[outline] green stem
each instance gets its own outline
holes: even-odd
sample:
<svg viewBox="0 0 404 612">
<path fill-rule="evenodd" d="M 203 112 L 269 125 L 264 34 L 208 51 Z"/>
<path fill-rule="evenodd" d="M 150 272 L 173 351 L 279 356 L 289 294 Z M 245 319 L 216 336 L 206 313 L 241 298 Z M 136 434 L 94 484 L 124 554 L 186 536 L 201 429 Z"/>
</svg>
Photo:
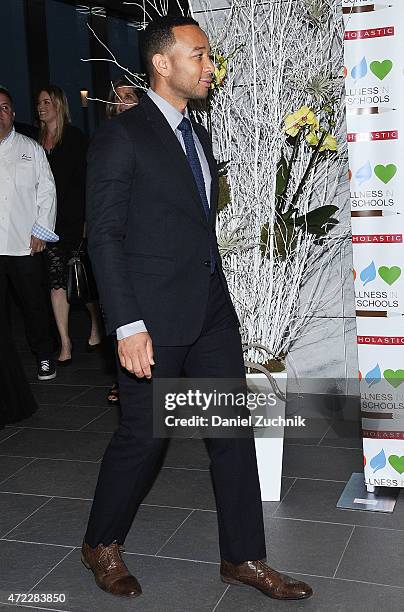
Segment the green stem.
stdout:
<svg viewBox="0 0 404 612">
<path fill-rule="evenodd" d="M 305 183 L 312 169 L 318 160 L 318 156 L 320 152 L 320 149 L 324 142 L 325 138 L 329 135 L 329 131 L 324 131 L 312 155 L 305 172 L 292 199 L 292 206 L 296 205 L 297 201 L 300 196 L 303 189 Z"/>
<path fill-rule="evenodd" d="M 212 143 L 212 127 L 211 108 L 211 93 L 209 92 L 207 100 L 207 128 L 211 143 Z"/>
<path fill-rule="evenodd" d="M 297 153 L 299 146 L 300 134 L 301 130 L 300 129 L 297 135 L 296 135 L 291 155 L 288 166 L 285 184 L 282 194 L 280 196 L 281 201 L 284 201 L 284 196 L 286 195 L 290 180 L 292 167 L 296 158 Z"/>
</svg>

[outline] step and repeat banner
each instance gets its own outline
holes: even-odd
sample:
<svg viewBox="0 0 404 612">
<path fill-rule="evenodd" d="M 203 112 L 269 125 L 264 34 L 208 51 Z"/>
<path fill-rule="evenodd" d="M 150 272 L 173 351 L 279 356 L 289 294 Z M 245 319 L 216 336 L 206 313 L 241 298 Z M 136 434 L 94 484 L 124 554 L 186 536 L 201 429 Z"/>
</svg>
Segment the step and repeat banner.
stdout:
<svg viewBox="0 0 404 612">
<path fill-rule="evenodd" d="M 365 482 L 377 486 L 404 487 L 404 195 L 404 0 L 390 0 L 373 3 L 366 0 L 341 0 L 345 25 L 345 57 L 346 99 L 352 230 L 358 350 L 362 416 Z"/>
</svg>

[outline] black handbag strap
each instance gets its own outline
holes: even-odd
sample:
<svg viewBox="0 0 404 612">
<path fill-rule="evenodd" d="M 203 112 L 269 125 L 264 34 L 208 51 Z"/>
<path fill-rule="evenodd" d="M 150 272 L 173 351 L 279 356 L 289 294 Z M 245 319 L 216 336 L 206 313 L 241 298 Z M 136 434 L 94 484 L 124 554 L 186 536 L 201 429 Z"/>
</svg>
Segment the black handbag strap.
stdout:
<svg viewBox="0 0 404 612">
<path fill-rule="evenodd" d="M 80 254 L 84 254 L 85 250 L 83 247 L 86 243 L 86 239 L 87 238 L 83 237 L 80 242 L 79 246 L 76 252 L 78 257 Z"/>
</svg>

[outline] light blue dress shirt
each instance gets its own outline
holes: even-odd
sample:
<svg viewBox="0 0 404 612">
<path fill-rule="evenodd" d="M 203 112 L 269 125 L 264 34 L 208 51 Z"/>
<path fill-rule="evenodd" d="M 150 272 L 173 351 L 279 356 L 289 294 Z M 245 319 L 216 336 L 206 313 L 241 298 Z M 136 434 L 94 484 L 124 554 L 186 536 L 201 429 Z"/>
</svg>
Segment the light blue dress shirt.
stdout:
<svg viewBox="0 0 404 612">
<path fill-rule="evenodd" d="M 157 106 L 162 113 L 177 137 L 186 155 L 185 146 L 182 135 L 178 127 L 184 117 L 189 118 L 188 108 L 186 106 L 184 115 L 174 107 L 166 100 L 149 88 L 147 94 Z M 204 180 L 207 200 L 210 207 L 211 174 L 208 163 L 201 144 L 194 130 L 193 131 L 193 136 L 199 159 L 201 164 Z M 143 320 L 139 320 L 117 328 L 117 339 L 119 340 L 138 333 L 148 331 Z"/>
</svg>

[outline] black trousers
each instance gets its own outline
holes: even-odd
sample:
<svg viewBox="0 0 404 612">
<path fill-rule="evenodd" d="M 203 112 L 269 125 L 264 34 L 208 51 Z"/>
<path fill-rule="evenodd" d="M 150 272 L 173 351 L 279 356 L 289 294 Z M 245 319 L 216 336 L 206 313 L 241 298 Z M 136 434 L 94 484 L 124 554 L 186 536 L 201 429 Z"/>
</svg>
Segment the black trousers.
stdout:
<svg viewBox="0 0 404 612">
<path fill-rule="evenodd" d="M 33 256 L 0 256 L 0 284 L 4 289 L 10 282 L 17 296 L 22 310 L 27 337 L 31 349 L 38 359 L 48 359 L 53 353 L 53 342 L 49 302 L 46 296 L 45 282 L 42 257 L 39 253 Z"/>
<path fill-rule="evenodd" d="M 120 369 L 119 376 L 120 397 L 122 414 L 120 424 L 105 453 L 102 463 L 85 539 L 90 546 L 95 547 L 100 543 L 108 545 L 114 541 L 123 543 L 130 528 L 135 514 L 156 473 L 156 468 L 166 445 L 166 440 L 153 437 L 153 415 L 152 410 L 153 380 L 137 379 Z M 221 558 L 234 563 L 265 558 L 266 553 L 260 489 L 253 436 L 246 438 L 208 438 L 205 442 L 210 459 L 217 508 Z M 240 336 L 236 321 L 226 299 L 220 278 L 216 271 L 211 277 L 210 291 L 204 327 L 199 337 L 192 346 L 154 346 L 154 358 L 153 377 L 167 378 L 185 376 L 193 378 L 245 378 Z"/>
</svg>

